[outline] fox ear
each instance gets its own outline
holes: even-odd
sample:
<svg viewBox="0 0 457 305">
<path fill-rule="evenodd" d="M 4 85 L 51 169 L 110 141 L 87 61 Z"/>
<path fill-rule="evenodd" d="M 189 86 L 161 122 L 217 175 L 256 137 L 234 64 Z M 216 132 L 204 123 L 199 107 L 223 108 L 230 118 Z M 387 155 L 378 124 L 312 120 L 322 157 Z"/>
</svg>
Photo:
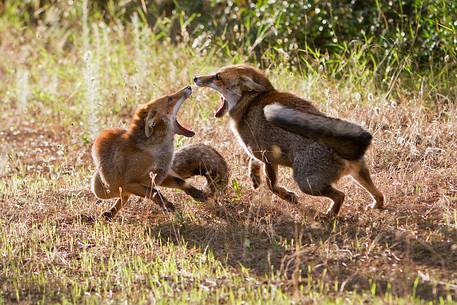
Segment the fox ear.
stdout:
<svg viewBox="0 0 457 305">
<path fill-rule="evenodd" d="M 262 85 L 258 83 L 256 83 L 253 79 L 248 76 L 246 76 L 242 75 L 241 78 L 244 84 L 248 89 L 248 90 L 253 91 L 260 92 L 265 91 L 266 88 Z"/>
<path fill-rule="evenodd" d="M 148 138 L 152 135 L 154 127 L 157 125 L 157 120 L 155 116 L 155 111 L 150 111 L 145 119 L 145 134 L 147 138 Z"/>
</svg>

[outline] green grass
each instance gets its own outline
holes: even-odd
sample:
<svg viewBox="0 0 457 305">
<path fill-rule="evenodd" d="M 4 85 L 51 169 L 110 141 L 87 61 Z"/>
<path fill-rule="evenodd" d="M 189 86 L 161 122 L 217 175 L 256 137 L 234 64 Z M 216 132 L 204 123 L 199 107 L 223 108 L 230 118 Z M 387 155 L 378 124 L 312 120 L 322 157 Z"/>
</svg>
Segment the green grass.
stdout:
<svg viewBox="0 0 457 305">
<path fill-rule="evenodd" d="M 363 48 L 353 50 L 351 64 L 338 66 L 344 76 L 337 82 L 330 70 L 314 68 L 307 73 L 289 70 L 286 65 L 268 71 L 272 83 L 279 89 L 295 92 L 314 101 L 326 113 L 360 122 L 374 134 L 374 143 L 367 156 L 376 183 L 387 196 L 387 211 L 364 211 L 369 197 L 351 181 L 344 178 L 339 187 L 349 195 L 338 220 L 330 223 L 313 221 L 313 213 L 326 210 L 328 201 L 300 194 L 300 204 L 292 206 L 276 198 L 264 187 L 257 191 L 251 190 L 242 151 L 226 124 L 211 117 L 220 99 L 210 90 L 198 89 L 178 115 L 198 133 L 193 139 L 177 138 L 177 145 L 200 142 L 209 143 L 220 151 L 229 164 L 233 181 L 226 197 L 204 204 L 194 202 L 183 193 L 171 190 L 163 191 L 178 207 L 176 214 L 162 214 L 150 201 L 134 198 L 112 222 L 92 221 L 111 203 L 97 203 L 88 186 L 93 167 L 90 157 L 90 146 L 96 131 L 109 127 L 126 127 L 137 105 L 191 83 L 194 75 L 208 72 L 228 63 L 243 61 L 243 58 L 225 58 L 210 49 L 204 55 L 186 44 L 158 42 L 157 36 L 141 25 L 124 27 L 95 23 L 88 24 L 89 37 L 76 28 L 67 32 L 56 27 L 21 28 L 11 17 L 0 17 L 0 57 L 9 59 L 0 61 L 0 178 L 0 303 L 43 303 L 218 304 L 454 304 L 457 297 L 457 202 L 455 164 L 457 160 L 456 109 L 449 96 L 436 96 L 420 89 L 421 79 L 413 84 L 419 88 L 404 86 L 400 78 L 385 89 L 380 89 L 366 66 L 356 59 Z M 297 191 L 288 170 L 282 170 L 281 183 Z M 434 81 L 431 77 L 422 88 L 431 88 Z"/>
</svg>

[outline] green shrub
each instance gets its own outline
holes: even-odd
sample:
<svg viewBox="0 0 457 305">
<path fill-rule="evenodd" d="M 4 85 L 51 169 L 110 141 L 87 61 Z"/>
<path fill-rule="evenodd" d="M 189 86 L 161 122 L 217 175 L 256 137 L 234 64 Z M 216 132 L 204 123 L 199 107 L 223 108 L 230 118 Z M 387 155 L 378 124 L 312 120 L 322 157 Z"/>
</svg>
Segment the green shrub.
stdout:
<svg viewBox="0 0 457 305">
<path fill-rule="evenodd" d="M 228 56 L 233 59 L 255 61 L 262 66 L 283 65 L 293 69 L 325 72 L 335 78 L 345 77 L 349 68 L 357 68 L 350 72 L 359 74 L 355 78 L 362 80 L 368 76 L 374 79 L 378 85 L 388 87 L 398 79 L 406 79 L 412 75 L 417 79 L 434 78 L 437 85 L 434 90 L 444 92 L 454 91 L 457 60 L 457 2 L 448 0 L 392 0 L 386 1 L 338 0 L 306 0 L 290 1 L 268 0 L 249 1 L 245 0 L 218 0 L 186 1 L 182 0 L 102 1 L 91 1 L 91 18 L 114 24 L 119 23 L 130 24 L 134 14 L 138 14 L 143 22 L 149 25 L 158 38 L 187 43 L 199 53 L 204 54 L 210 50 L 221 56 Z M 55 23 L 67 28 L 80 26 L 81 9 L 77 1 L 44 0 L 40 1 L 9 1 L 0 6 L 0 12 L 12 20 L 27 25 L 51 25 Z"/>
</svg>

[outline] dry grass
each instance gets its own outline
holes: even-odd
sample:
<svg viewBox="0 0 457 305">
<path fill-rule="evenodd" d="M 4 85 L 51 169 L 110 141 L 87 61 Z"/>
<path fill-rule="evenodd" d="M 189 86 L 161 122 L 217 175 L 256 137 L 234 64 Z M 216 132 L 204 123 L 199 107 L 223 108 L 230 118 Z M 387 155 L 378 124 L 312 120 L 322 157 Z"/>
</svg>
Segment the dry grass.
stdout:
<svg viewBox="0 0 457 305">
<path fill-rule="evenodd" d="M 0 43 L 0 57 L 12 60 L 0 62 L 1 129 L 0 134 L 0 288 L 0 303 L 130 303 L 192 303 L 269 304 L 288 303 L 311 304 L 373 303 L 378 304 L 450 303 L 457 298 L 457 130 L 455 101 L 425 99 L 423 93 L 405 92 L 388 98 L 369 84 L 361 88 L 343 80 L 339 82 L 325 80 L 325 75 L 302 76 L 281 71 L 269 71 L 273 82 L 279 88 L 312 98 L 327 113 L 361 122 L 374 133 L 374 143 L 367 156 L 375 182 L 388 198 L 385 211 L 364 211 L 370 200 L 367 194 L 350 179 L 343 179 L 338 185 L 348 196 L 337 220 L 333 222 L 315 222 L 312 216 L 327 209 L 328 201 L 301 194 L 299 204 L 293 207 L 274 196 L 263 186 L 257 191 L 251 190 L 243 153 L 228 129 L 226 119 L 221 121 L 210 117 L 218 102 L 214 93 L 199 89 L 180 114 L 198 134 L 190 142 L 208 142 L 222 153 L 231 168 L 232 185 L 226 197 L 204 204 L 194 202 L 183 193 L 167 190 L 166 195 L 179 206 L 176 214 L 162 214 L 150 201 L 134 198 L 111 223 L 87 220 L 105 210 L 109 203 L 97 204 L 87 185 L 93 168 L 89 155 L 92 127 L 125 126 L 135 106 L 149 97 L 163 94 L 190 82 L 193 75 L 224 64 L 220 61 L 201 57 L 184 47 L 146 44 L 140 49 L 150 56 L 144 66 L 146 76 L 136 70 L 131 57 L 137 47 L 114 29 L 107 35 L 111 47 L 92 45 L 99 68 L 97 73 L 99 104 L 95 106 L 97 122 L 87 113 L 84 58 L 78 45 L 59 44 L 64 34 L 56 31 L 34 39 L 35 32 L 10 28 L 2 22 L 3 37 Z M 17 86 L 29 90 L 23 112 L 18 109 Z M 298 191 L 287 170 L 282 170 L 281 183 Z M 16 80 L 21 68 L 30 74 L 27 86 Z M 179 137 L 178 146 L 189 141 Z"/>
</svg>

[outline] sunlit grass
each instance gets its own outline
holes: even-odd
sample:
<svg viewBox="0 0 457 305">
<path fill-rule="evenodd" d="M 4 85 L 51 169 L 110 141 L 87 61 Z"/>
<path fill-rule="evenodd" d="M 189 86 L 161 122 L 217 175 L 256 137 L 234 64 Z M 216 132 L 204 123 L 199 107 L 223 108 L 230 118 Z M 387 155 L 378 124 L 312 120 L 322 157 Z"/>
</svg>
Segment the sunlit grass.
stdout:
<svg viewBox="0 0 457 305">
<path fill-rule="evenodd" d="M 340 183 L 348 195 L 341 218 L 328 224 L 315 222 L 310 216 L 313 209 L 325 210 L 327 201 L 301 195 L 299 205 L 291 206 L 277 199 L 264 187 L 257 191 L 251 191 L 242 151 L 225 125 L 227 120 L 217 121 L 211 116 L 219 101 L 217 95 L 207 90 L 197 89 L 178 115 L 198 133 L 194 139 L 178 138 L 177 144 L 205 142 L 217 148 L 227 160 L 231 168 L 232 183 L 227 198 L 205 204 L 196 203 L 180 192 L 165 191 L 179 207 L 174 215 L 160 213 L 148 200 L 133 199 L 112 222 L 87 221 L 107 208 L 107 204 L 97 204 L 88 187 L 92 169 L 89 150 L 92 138 L 103 127 L 127 127 L 134 108 L 139 104 L 192 83 L 192 76 L 214 70 L 228 63 L 244 61 L 244 56 L 225 57 L 181 43 L 159 42 L 156 35 L 136 16 L 130 25 L 109 25 L 82 18 L 82 33 L 68 35 L 57 27 L 36 36 L 35 29 L 20 29 L 14 22 L 0 18 L 2 36 L 0 55 L 11 60 L 0 62 L 2 79 L 0 83 L 2 128 L 0 133 L 0 303 L 38 303 L 227 304 L 452 304 L 456 297 L 455 258 L 457 217 L 454 167 L 456 159 L 456 109 L 446 96 L 439 98 L 432 107 L 429 93 L 402 89 L 398 79 L 390 77 L 386 89 L 380 89 L 360 54 L 370 45 L 356 47 L 349 51 L 351 62 L 325 67 L 325 54 L 309 65 L 308 73 L 290 69 L 284 64 L 268 70 L 269 77 L 277 89 L 290 91 L 314 101 L 323 112 L 359 122 L 373 132 L 374 143 L 367 156 L 375 181 L 386 194 L 388 209 L 383 212 L 364 212 L 367 195 L 348 179 Z M 289 170 L 281 172 L 281 183 L 293 189 Z M 22 55 L 28 47 L 38 51 Z M 29 38 L 19 42 L 19 35 Z"/>
</svg>

